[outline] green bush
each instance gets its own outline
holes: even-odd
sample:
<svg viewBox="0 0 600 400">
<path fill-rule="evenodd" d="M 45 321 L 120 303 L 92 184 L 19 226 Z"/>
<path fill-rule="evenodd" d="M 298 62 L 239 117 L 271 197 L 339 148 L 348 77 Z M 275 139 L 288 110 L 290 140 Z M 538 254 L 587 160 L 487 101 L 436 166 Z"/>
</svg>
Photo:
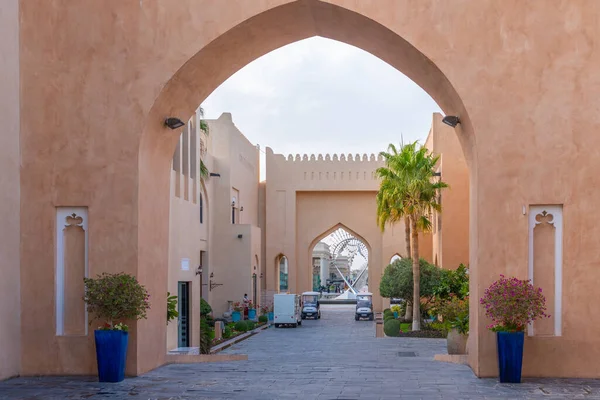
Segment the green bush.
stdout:
<svg viewBox="0 0 600 400">
<path fill-rule="evenodd" d="M 234 328 L 236 331 L 241 332 L 246 332 L 247 330 L 248 324 L 247 326 L 246 321 L 239 321 L 235 323 Z"/>
<path fill-rule="evenodd" d="M 167 324 L 172 320 L 178 317 L 179 315 L 178 311 L 177 310 L 177 296 L 173 295 L 172 297 L 168 291 L 167 294 Z"/>
<path fill-rule="evenodd" d="M 405 299 L 410 302 L 413 298 L 413 284 L 412 261 L 410 258 L 403 258 L 387 266 L 381 279 L 379 290 L 382 297 L 389 298 L 400 298 Z M 421 298 L 425 300 L 425 303 L 421 305 L 421 311 L 425 314 L 431 301 L 432 301 L 436 291 L 440 284 L 442 269 L 422 259 L 419 261 L 420 267 L 420 290 Z"/>
<path fill-rule="evenodd" d="M 389 308 L 387 308 L 383 310 L 383 316 L 385 317 L 387 315 L 393 315 L 393 311 Z"/>
<path fill-rule="evenodd" d="M 392 320 L 395 319 L 393 314 L 389 315 L 390 314 L 386 315 L 385 315 L 383 319 L 384 321 L 384 322 L 388 320 Z"/>
<path fill-rule="evenodd" d="M 103 273 L 95 278 L 84 278 L 85 290 L 84 302 L 86 302 L 87 310 L 90 313 L 97 319 L 106 321 L 102 329 L 117 329 L 126 331 L 129 328 L 121 322 L 115 326 L 116 321 L 146 319 L 146 313 L 150 306 L 148 292 L 144 286 L 140 284 L 134 276 L 123 273 L 111 274 Z"/>
<path fill-rule="evenodd" d="M 232 335 L 232 331 L 231 327 L 227 326 L 226 326 L 223 332 L 223 338 L 226 339 L 230 338 Z"/>
<path fill-rule="evenodd" d="M 268 316 L 264 315 L 260 315 L 262 316 L 259 316 L 258 321 L 262 323 L 264 323 L 268 322 Z"/>
<path fill-rule="evenodd" d="M 249 331 L 253 329 L 254 329 L 256 324 L 253 321 L 249 320 L 244 321 L 246 322 L 247 327 L 247 331 Z"/>
<path fill-rule="evenodd" d="M 212 343 L 212 328 L 208 324 L 205 318 L 201 318 L 200 323 L 200 354 L 210 354 Z"/>
<path fill-rule="evenodd" d="M 212 311 L 212 309 L 208 302 L 204 299 L 203 298 L 201 299 L 200 310 L 201 316 L 205 316 L 211 313 Z"/>
<path fill-rule="evenodd" d="M 399 336 L 400 328 L 400 322 L 394 319 L 392 319 L 384 322 L 384 332 L 386 336 L 390 336 L 395 337 Z"/>
</svg>

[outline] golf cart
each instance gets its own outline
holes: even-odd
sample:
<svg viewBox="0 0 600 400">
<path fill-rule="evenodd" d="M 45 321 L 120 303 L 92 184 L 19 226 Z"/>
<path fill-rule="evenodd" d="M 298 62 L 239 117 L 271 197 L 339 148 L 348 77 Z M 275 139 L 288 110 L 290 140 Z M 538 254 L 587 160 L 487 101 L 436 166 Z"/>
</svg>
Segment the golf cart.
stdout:
<svg viewBox="0 0 600 400">
<path fill-rule="evenodd" d="M 319 297 L 321 293 L 311 291 L 302 293 L 302 302 L 303 306 L 301 316 L 302 319 L 306 319 L 308 317 L 315 319 L 319 319 L 321 318 Z"/>
<path fill-rule="evenodd" d="M 361 293 L 357 293 L 356 298 L 357 301 L 356 306 L 355 320 L 358 321 L 362 318 L 367 318 L 371 321 L 373 321 L 374 317 L 372 299 L 372 293 L 365 292 Z"/>
</svg>

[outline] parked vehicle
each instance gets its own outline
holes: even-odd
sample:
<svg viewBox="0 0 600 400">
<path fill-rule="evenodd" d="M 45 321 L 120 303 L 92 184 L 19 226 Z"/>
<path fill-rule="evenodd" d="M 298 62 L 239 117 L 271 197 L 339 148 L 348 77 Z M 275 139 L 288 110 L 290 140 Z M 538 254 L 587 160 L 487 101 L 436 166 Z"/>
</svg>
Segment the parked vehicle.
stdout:
<svg viewBox="0 0 600 400">
<path fill-rule="evenodd" d="M 363 318 L 367 318 L 371 321 L 373 321 L 374 317 L 372 299 L 372 293 L 365 292 L 363 293 L 358 293 L 356 296 L 357 304 L 356 302 L 356 307 L 355 320 L 357 321 Z"/>
<path fill-rule="evenodd" d="M 301 296 L 294 294 L 274 294 L 274 325 L 276 328 L 284 325 L 291 325 L 294 327 L 300 326 L 302 322 L 301 313 L 302 308 L 301 305 Z"/>
<path fill-rule="evenodd" d="M 319 319 L 321 318 L 319 297 L 321 293 L 311 291 L 302 293 L 302 308 L 301 319 L 305 319 L 308 317 L 315 319 Z"/>
</svg>

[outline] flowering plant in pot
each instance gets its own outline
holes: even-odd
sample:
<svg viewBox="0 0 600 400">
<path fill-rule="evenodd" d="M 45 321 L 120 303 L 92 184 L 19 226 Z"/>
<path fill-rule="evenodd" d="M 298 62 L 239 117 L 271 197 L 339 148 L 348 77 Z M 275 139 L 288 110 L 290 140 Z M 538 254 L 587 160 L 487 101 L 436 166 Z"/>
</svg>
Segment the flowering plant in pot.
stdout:
<svg viewBox="0 0 600 400">
<path fill-rule="evenodd" d="M 250 319 L 252 320 L 256 318 L 256 311 L 255 306 L 252 301 L 250 301 L 247 303 L 248 313 L 248 319 Z"/>
<path fill-rule="evenodd" d="M 450 295 L 449 297 L 438 310 L 442 318 L 442 326 L 448 331 L 447 338 L 447 348 L 448 354 L 466 354 L 466 345 L 468 337 L 469 325 L 469 301 L 468 296 L 462 299 L 454 295 Z"/>
<path fill-rule="evenodd" d="M 112 274 L 104 273 L 94 278 L 84 278 L 85 290 L 84 300 L 86 303 L 88 312 L 94 315 L 96 319 L 102 320 L 103 324 L 94 332 L 95 337 L 99 382 L 119 382 L 124 379 L 129 327 L 123 322 L 127 320 L 137 320 L 146 318 L 146 312 L 150 308 L 148 291 L 132 276 L 124 273 Z"/>
<path fill-rule="evenodd" d="M 241 320 L 241 312 L 243 311 L 244 307 L 242 303 L 240 302 L 234 302 L 233 305 L 233 310 L 234 310 L 231 315 L 232 317 L 233 322 L 236 322 Z"/>
<path fill-rule="evenodd" d="M 484 296 L 480 299 L 480 303 L 485 309 L 486 316 L 493 321 L 487 328 L 496 333 L 500 382 L 521 383 L 521 377 L 524 339 L 524 331 L 527 325 L 540 318 L 547 318 L 551 316 L 546 314 L 545 298 L 542 293 L 542 289 L 534 287 L 530 280 L 521 280 L 515 277 L 509 278 L 500 275 L 500 279 L 495 282 L 484 292 Z"/>
</svg>

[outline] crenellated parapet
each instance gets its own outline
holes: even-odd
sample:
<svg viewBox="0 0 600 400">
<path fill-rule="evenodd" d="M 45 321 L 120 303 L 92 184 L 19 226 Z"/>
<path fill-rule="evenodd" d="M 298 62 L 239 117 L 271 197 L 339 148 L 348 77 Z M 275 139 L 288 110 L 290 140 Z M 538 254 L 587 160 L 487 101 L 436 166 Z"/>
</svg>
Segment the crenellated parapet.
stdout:
<svg viewBox="0 0 600 400">
<path fill-rule="evenodd" d="M 370 154 L 358 154 L 358 153 L 354 155 L 350 153 L 346 155 L 347 154 L 315 154 L 297 154 L 293 155 L 291 154 L 287 156 L 286 161 L 293 162 L 302 162 L 307 161 L 311 162 L 316 161 L 330 161 L 334 162 L 338 161 L 343 162 L 372 162 L 383 161 L 383 159 L 380 155 Z"/>
<path fill-rule="evenodd" d="M 378 190 L 378 179 L 375 173 L 376 169 L 383 165 L 383 157 L 373 154 L 299 154 L 285 156 L 281 154 L 276 154 L 268 147 L 266 151 L 267 159 L 267 184 L 273 187 L 294 187 L 299 190 Z"/>
</svg>

